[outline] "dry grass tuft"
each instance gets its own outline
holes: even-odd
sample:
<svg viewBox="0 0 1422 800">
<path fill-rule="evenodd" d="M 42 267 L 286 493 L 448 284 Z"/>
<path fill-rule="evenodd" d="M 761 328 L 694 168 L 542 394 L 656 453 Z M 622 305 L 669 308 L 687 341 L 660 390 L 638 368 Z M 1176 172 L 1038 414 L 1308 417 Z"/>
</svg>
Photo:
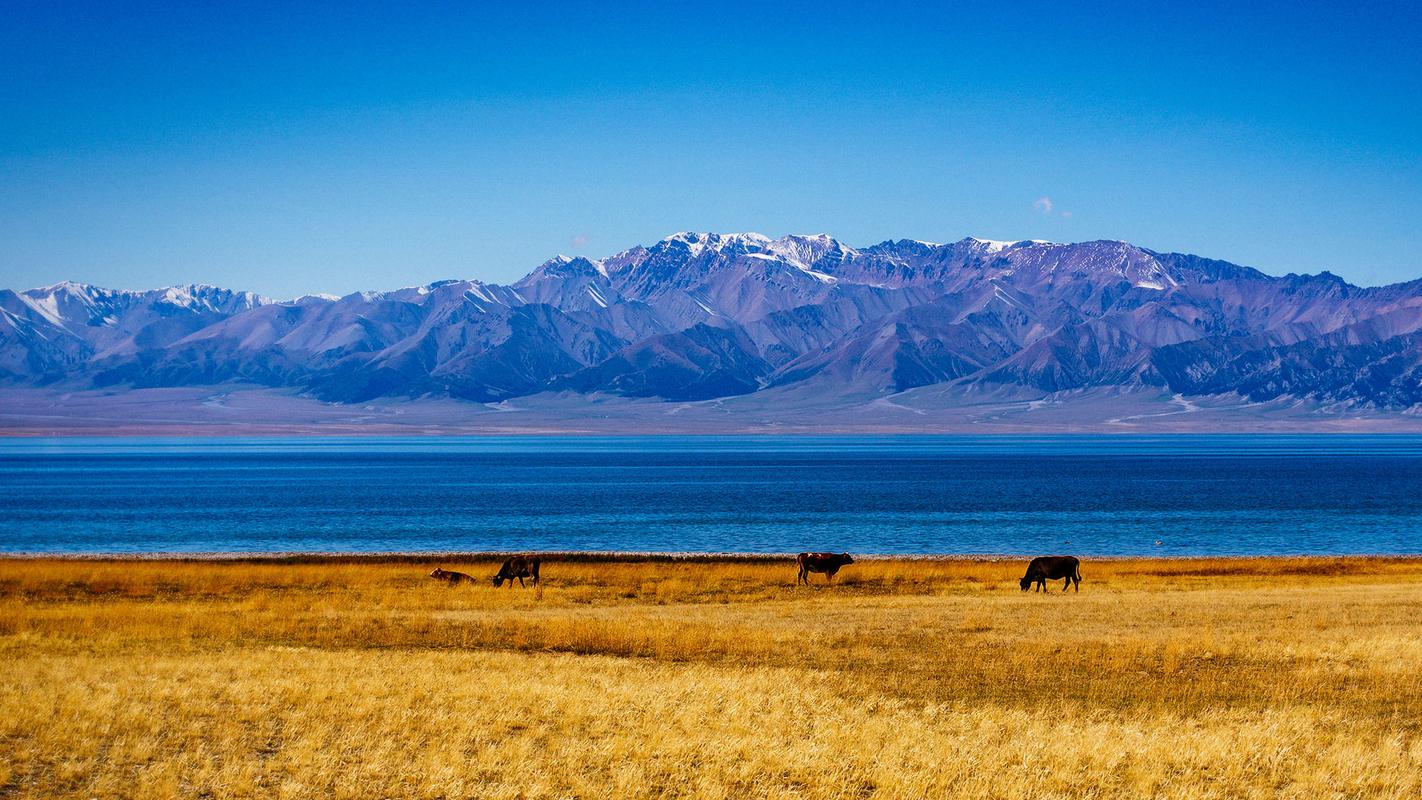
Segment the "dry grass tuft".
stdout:
<svg viewBox="0 0 1422 800">
<path fill-rule="evenodd" d="M 347 559 L 227 562 L 0 560 L 0 797 L 661 797 L 1357 797 L 1412 798 L 1422 793 L 1422 561 L 1393 559 L 1303 559 L 1087 561 L 1080 595 L 1019 593 L 1020 562 L 866 560 L 847 568 L 834 586 L 794 587 L 794 564 L 757 561 L 550 561 L 542 589 L 446 586 L 425 578 L 433 562 Z M 494 574 L 494 562 L 441 564 L 480 577 Z"/>
</svg>

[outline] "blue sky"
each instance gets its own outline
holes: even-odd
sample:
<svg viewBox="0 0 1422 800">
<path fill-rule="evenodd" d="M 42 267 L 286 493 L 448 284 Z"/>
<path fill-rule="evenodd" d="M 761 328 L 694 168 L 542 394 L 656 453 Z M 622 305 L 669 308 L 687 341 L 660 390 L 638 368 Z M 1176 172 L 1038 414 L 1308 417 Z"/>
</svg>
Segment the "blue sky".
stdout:
<svg viewBox="0 0 1422 800">
<path fill-rule="evenodd" d="M 541 3 L 498 9 L 469 4 L 141 5 L 7 0 L 0 41 L 0 286 L 25 287 L 73 279 L 129 289 L 201 281 L 279 296 L 399 287 L 453 276 L 510 282 L 555 253 L 601 256 L 681 230 L 831 233 L 856 246 L 892 238 L 1115 239 L 1227 259 L 1277 273 L 1329 269 L 1357 283 L 1378 284 L 1422 276 L 1422 14 L 1412 4 L 1217 4 L 919 3 L 738 5 Z"/>
</svg>

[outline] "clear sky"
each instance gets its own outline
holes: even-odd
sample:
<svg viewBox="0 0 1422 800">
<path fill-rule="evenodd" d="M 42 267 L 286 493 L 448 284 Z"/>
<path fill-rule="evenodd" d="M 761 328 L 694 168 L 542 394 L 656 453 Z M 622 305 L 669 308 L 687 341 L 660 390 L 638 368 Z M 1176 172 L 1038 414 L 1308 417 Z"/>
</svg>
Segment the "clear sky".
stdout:
<svg viewBox="0 0 1422 800">
<path fill-rule="evenodd" d="M 1117 3 L 923 3 L 694 5 L 675 3 L 510 3 L 502 10 L 475 3 L 159 4 L 4 0 L 0 34 L 0 286 L 19 288 L 72 279 L 129 289 L 200 281 L 277 296 L 399 287 L 454 276 L 509 282 L 556 253 L 602 256 L 682 230 L 830 233 L 855 246 L 890 238 L 1113 239 L 1222 258 L 1277 273 L 1330 270 L 1358 283 L 1375 284 L 1422 277 L 1422 13 L 1415 3 Z"/>
</svg>

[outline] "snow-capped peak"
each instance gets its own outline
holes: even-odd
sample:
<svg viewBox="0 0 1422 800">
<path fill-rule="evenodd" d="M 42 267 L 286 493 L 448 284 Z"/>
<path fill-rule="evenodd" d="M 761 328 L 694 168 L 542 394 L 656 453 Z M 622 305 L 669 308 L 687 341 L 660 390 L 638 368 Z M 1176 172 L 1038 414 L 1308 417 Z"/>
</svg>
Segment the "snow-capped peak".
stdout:
<svg viewBox="0 0 1422 800">
<path fill-rule="evenodd" d="M 203 284 L 187 284 L 167 287 L 161 290 L 157 299 L 170 304 L 187 307 L 195 305 L 202 302 L 201 298 L 211 293 L 216 288 Z"/>
<path fill-rule="evenodd" d="M 762 234 L 754 232 L 727 233 L 681 231 L 667 237 L 661 241 L 678 241 L 693 244 L 704 244 L 719 248 L 732 243 L 741 242 L 764 244 L 769 242 L 770 238 Z"/>
<path fill-rule="evenodd" d="M 1009 241 L 984 239 L 976 237 L 969 237 L 966 241 L 982 247 L 989 253 L 997 253 L 1008 249 L 1047 245 L 1054 245 L 1055 243 L 1046 240 L 1034 239 Z"/>
<path fill-rule="evenodd" d="M 196 283 L 166 287 L 146 294 L 154 301 L 192 310 L 229 311 L 236 307 L 244 309 L 272 303 L 270 299 L 251 292 L 229 290 L 207 284 Z"/>
<path fill-rule="evenodd" d="M 166 314 L 162 309 L 175 307 L 202 313 L 230 314 L 273 302 L 266 298 L 250 292 L 238 292 L 203 284 L 187 284 L 145 291 L 113 290 L 73 281 L 63 281 L 49 286 L 15 292 L 16 296 L 36 315 L 53 325 L 70 330 L 76 325 L 101 327 L 115 325 L 131 310 L 147 308 Z"/>
<path fill-rule="evenodd" d="M 659 244 L 663 246 L 677 245 L 688 250 L 691 257 L 698 257 L 708 251 L 719 253 L 729 248 L 737 246 L 753 251 L 761 250 L 770 243 L 770 239 L 762 234 L 754 233 L 736 233 L 722 234 L 710 232 L 704 233 L 683 231 L 676 233 L 663 239 Z"/>
<path fill-rule="evenodd" d="M 73 295 L 81 295 L 85 296 L 93 294 L 98 289 L 92 285 L 74 281 L 64 280 L 46 287 L 28 290 L 31 293 L 65 293 Z"/>
<path fill-rule="evenodd" d="M 24 290 L 21 294 L 31 299 L 67 303 L 76 303 L 89 308 L 102 300 L 123 296 L 136 296 L 140 293 L 123 290 L 106 289 L 84 283 L 66 280 L 48 286 Z"/>
<path fill-rule="evenodd" d="M 842 261 L 855 257 L 858 253 L 827 234 L 787 235 L 774 239 L 759 233 L 752 232 L 723 234 L 715 233 L 679 232 L 663 239 L 659 244 L 664 247 L 672 245 L 685 249 L 690 257 L 697 258 L 707 253 L 726 254 L 783 262 L 824 279 L 830 277 L 814 271 L 814 265 L 827 257 Z"/>
<path fill-rule="evenodd" d="M 970 237 L 970 241 L 984 247 L 988 253 L 995 253 L 1009 248 L 1017 244 L 1017 241 L 1005 241 L 981 239 L 976 237 Z"/>
<path fill-rule="evenodd" d="M 341 299 L 339 296 L 327 293 L 312 293 L 295 298 L 286 302 L 291 305 L 307 305 L 321 303 L 330 303 L 335 302 Z"/>
<path fill-rule="evenodd" d="M 844 245 L 826 233 L 813 235 L 789 235 L 781 237 L 768 244 L 767 251 L 804 270 L 811 271 L 814 265 L 827 257 L 835 257 L 839 261 L 845 261 L 858 255 L 857 251 Z"/>
<path fill-rule="evenodd" d="M 560 254 L 546 261 L 523 279 L 513 285 L 518 286 L 523 285 L 531 281 L 543 280 L 550 275 L 562 276 L 569 272 L 565 268 L 575 264 L 585 265 L 604 277 L 608 277 L 608 268 L 603 260 L 590 259 L 582 256 L 572 257 Z"/>
</svg>

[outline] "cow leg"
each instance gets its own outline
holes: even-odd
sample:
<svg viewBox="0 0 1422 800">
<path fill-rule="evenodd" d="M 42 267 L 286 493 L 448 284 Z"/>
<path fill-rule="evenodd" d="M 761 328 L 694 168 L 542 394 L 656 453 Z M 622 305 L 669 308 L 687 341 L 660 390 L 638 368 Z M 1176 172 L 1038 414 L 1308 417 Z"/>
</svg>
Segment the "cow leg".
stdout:
<svg viewBox="0 0 1422 800">
<path fill-rule="evenodd" d="M 520 575 L 519 578 L 521 588 L 526 588 L 526 584 L 522 575 Z"/>
</svg>

